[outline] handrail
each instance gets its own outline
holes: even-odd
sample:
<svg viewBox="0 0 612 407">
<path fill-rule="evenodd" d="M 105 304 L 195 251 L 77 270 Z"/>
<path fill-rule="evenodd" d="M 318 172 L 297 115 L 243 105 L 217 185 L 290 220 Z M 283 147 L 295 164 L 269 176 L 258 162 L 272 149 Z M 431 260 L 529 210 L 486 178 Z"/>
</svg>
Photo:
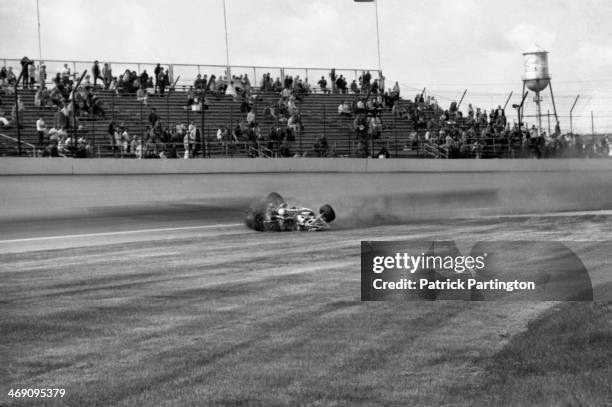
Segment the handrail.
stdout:
<svg viewBox="0 0 612 407">
<path fill-rule="evenodd" d="M 21 144 L 25 145 L 33 149 L 33 155 L 31 156 L 36 157 L 37 155 L 37 153 L 36 146 L 32 144 L 22 141 L 21 140 Z M 0 133 L 0 137 L 3 137 L 12 141 L 19 143 L 19 140 L 13 137 Z"/>
<path fill-rule="evenodd" d="M 303 67 L 281 66 L 269 66 L 247 65 L 228 65 L 232 68 L 278 69 L 305 70 L 329 70 L 334 69 L 337 71 L 369 71 L 378 72 L 378 69 L 374 68 L 345 68 L 323 67 Z M 214 64 L 192 63 L 176 63 L 162 62 L 110 61 L 103 61 L 103 58 L 98 60 L 104 63 L 123 65 L 158 65 L 156 64 L 171 66 L 186 66 L 207 67 L 226 68 L 228 64 Z M 43 59 L 36 61 L 59 63 L 68 63 L 93 64 L 93 60 L 72 60 L 50 59 Z M 20 62 L 21 58 L 0 58 L 3 62 L 10 61 Z"/>
</svg>

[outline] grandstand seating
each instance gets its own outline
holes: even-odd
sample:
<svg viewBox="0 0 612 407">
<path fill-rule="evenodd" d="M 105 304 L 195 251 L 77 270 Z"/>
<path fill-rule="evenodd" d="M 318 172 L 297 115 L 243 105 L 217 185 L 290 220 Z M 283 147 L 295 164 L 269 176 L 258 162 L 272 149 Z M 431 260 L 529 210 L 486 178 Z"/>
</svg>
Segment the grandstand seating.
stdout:
<svg viewBox="0 0 612 407">
<path fill-rule="evenodd" d="M 107 131 L 110 120 L 114 119 L 116 123 L 122 123 L 127 127 L 130 134 L 142 134 L 146 128 L 150 108 L 154 106 L 164 125 L 172 126 L 193 120 L 196 126 L 201 127 L 203 122 L 209 151 L 214 155 L 226 154 L 222 149 L 215 149 L 216 130 L 223 125 L 233 128 L 239 120 L 246 118 L 240 111 L 241 102 L 227 95 L 216 97 L 208 95 L 209 107 L 203 115 L 186 107 L 187 95 L 185 91 L 168 92 L 164 97 L 152 95 L 148 98 L 148 106 L 143 106 L 133 94 L 117 95 L 113 92 L 100 90 L 95 93 L 103 100 L 107 114 L 104 118 L 81 118 L 81 123 L 88 132 L 87 137 L 94 147 L 94 157 L 111 156 Z M 305 96 L 299 106 L 304 126 L 304 130 L 294 144 L 294 150 L 299 153 L 312 153 L 313 144 L 319 135 L 324 134 L 328 140 L 331 152 L 334 156 L 357 156 L 357 142 L 352 126 L 352 119 L 339 116 L 337 112 L 338 105 L 347 99 L 352 100 L 356 96 L 349 94 L 326 94 L 314 93 Z M 383 134 L 380 139 L 373 141 L 373 152 L 385 145 L 392 156 L 408 156 L 417 154 L 411 147 L 410 135 L 414 130 L 411 123 L 406 120 L 394 119 L 392 113 L 387 110 L 382 113 Z M 25 105 L 24 120 L 24 127 L 21 131 L 21 141 L 36 144 L 37 140 L 35 125 L 38 116 L 42 115 L 49 128 L 54 122 L 55 108 L 38 108 L 33 105 L 35 90 L 26 89 L 18 91 Z M 263 110 L 267 103 L 275 104 L 279 97 L 277 93 L 256 93 L 258 97 L 255 106 L 257 120 L 265 136 L 276 122 L 269 118 L 264 118 Z M 17 129 L 13 128 L 0 130 L 4 134 L 13 137 L 17 137 Z M 7 97 L 5 106 L 12 104 Z M 17 145 L 11 145 L 13 152 Z"/>
</svg>

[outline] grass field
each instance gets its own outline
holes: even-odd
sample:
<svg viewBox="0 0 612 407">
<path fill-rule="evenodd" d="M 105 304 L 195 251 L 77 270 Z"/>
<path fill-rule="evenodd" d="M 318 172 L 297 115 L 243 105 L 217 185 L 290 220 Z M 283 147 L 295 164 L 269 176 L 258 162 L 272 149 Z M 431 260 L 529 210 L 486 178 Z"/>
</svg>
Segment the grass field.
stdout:
<svg viewBox="0 0 612 407">
<path fill-rule="evenodd" d="M 609 304 L 530 302 L 497 302 L 475 303 L 456 301 L 397 303 L 360 303 L 359 242 L 363 239 L 516 239 L 528 234 L 535 239 L 581 240 L 587 229 L 592 240 L 610 233 L 607 215 L 577 217 L 484 219 L 336 230 L 325 234 L 256 234 L 239 226 L 124 236 L 105 236 L 95 243 L 81 244 L 73 237 L 69 246 L 57 241 L 28 242 L 28 250 L 6 250 L 0 257 L 2 312 L 0 316 L 2 363 L 2 405 L 141 406 L 257 406 L 556 405 L 605 405 L 610 402 L 611 312 Z M 599 298 L 605 298 L 609 290 L 608 245 L 586 241 L 576 243 L 575 251 L 585 259 Z M 55 400 L 19 400 L 6 397 L 9 388 L 65 387 L 66 397 Z"/>
</svg>

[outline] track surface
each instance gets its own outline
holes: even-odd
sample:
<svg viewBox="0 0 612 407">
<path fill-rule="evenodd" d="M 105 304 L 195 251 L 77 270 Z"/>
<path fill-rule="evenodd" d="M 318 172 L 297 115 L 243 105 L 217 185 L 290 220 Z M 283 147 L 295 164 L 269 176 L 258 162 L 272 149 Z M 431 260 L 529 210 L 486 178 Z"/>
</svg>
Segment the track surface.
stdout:
<svg viewBox="0 0 612 407">
<path fill-rule="evenodd" d="M 407 399 L 428 404 L 444 404 L 440 390 L 462 381 L 479 381 L 480 368 L 469 363 L 469 356 L 493 355 L 553 303 L 473 303 L 452 301 L 402 304 L 360 302 L 360 240 L 562 240 L 580 256 L 591 274 L 596 297 L 609 299 L 609 242 L 612 214 L 599 212 L 425 220 L 406 219 L 398 224 L 396 218 L 379 215 L 358 226 L 342 215 L 337 228 L 328 233 L 264 234 L 251 231 L 239 224 L 245 199 L 215 199 L 201 203 L 159 203 L 137 208 L 112 206 L 32 219 L 21 218 L 3 223 L 0 245 L 2 356 L 7 363 L 0 367 L 3 397 L 11 387 L 64 387 L 68 396 L 55 405 L 262 405 L 405 405 Z M 21 403 L 4 397 L 1 403 Z"/>
</svg>

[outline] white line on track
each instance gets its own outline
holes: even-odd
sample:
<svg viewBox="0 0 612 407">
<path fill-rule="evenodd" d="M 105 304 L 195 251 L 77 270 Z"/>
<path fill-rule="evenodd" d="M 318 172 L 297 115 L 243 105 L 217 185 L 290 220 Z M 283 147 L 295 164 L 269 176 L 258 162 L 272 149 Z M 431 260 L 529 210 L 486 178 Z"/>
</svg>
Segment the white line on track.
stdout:
<svg viewBox="0 0 612 407">
<path fill-rule="evenodd" d="M 219 228 L 241 226 L 241 223 L 236 223 L 232 224 L 223 224 L 207 225 L 183 227 L 164 228 L 152 229 L 146 229 L 110 232 L 92 233 L 86 234 L 64 235 L 51 236 L 28 238 L 5 240 L 0 240 L 0 244 L 7 243 L 13 243 L 33 241 L 44 240 L 52 240 L 59 239 L 76 238 L 99 237 L 105 236 L 122 235 L 142 233 L 168 232 L 177 231 Z"/>
</svg>

